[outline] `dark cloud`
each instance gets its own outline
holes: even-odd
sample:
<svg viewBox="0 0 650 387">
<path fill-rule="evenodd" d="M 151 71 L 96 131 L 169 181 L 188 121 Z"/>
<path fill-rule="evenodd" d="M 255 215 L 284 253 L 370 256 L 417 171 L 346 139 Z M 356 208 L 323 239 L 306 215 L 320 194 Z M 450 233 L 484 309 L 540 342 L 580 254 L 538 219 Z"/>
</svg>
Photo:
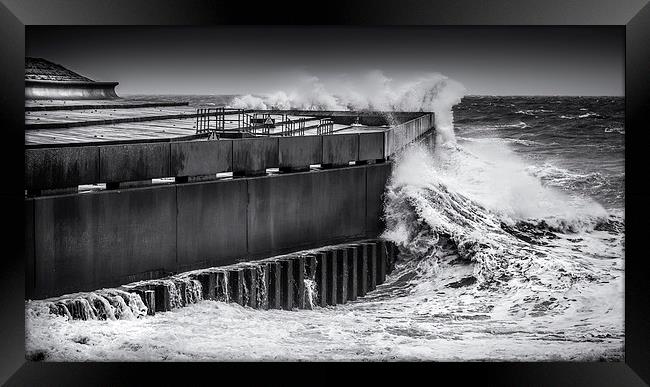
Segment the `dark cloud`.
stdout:
<svg viewBox="0 0 650 387">
<path fill-rule="evenodd" d="M 26 53 L 30 56 L 44 57 L 97 80 L 120 81 L 118 91 L 122 94 L 210 94 L 257 93 L 289 88 L 299 74 L 307 72 L 326 80 L 344 74 L 356 74 L 375 69 L 383 70 L 390 78 L 404 79 L 426 72 L 440 72 L 463 83 L 471 94 L 522 95 L 624 95 L 624 29 L 620 27 L 390 27 L 384 28 L 356 27 L 117 27 L 28 26 L 26 33 Z"/>
</svg>

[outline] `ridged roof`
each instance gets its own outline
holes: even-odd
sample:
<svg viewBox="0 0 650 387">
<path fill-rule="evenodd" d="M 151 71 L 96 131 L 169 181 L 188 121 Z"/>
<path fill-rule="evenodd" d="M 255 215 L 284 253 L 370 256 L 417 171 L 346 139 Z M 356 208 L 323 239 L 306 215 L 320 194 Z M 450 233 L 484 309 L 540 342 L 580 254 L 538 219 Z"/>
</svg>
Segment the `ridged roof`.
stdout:
<svg viewBox="0 0 650 387">
<path fill-rule="evenodd" d="M 25 80 L 35 80 L 58 81 L 72 81 L 95 82 L 92 80 L 82 76 L 64 67 L 41 58 L 37 58 L 25 57 Z"/>
</svg>

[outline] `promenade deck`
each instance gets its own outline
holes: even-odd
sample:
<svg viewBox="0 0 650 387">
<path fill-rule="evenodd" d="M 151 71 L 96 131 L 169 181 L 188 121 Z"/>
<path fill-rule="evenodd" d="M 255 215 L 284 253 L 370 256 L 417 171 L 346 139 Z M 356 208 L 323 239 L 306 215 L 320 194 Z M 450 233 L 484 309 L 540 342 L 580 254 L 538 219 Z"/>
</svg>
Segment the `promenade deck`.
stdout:
<svg viewBox="0 0 650 387">
<path fill-rule="evenodd" d="M 40 146 L 122 141 L 155 140 L 176 139 L 176 140 L 197 138 L 197 108 L 184 102 L 146 101 L 126 99 L 122 100 L 25 100 L 25 146 Z M 282 124 L 283 120 L 304 120 L 304 130 L 299 135 L 318 135 L 319 117 L 286 114 L 274 116 L 277 126 L 263 133 L 259 131 L 252 131 L 247 135 L 286 135 L 286 127 Z M 331 132 L 352 133 L 371 130 L 376 131 L 385 130 L 385 127 L 378 127 L 333 123 Z M 223 121 L 223 130 L 234 133 L 249 130 L 242 127 L 236 112 L 226 112 Z"/>
</svg>

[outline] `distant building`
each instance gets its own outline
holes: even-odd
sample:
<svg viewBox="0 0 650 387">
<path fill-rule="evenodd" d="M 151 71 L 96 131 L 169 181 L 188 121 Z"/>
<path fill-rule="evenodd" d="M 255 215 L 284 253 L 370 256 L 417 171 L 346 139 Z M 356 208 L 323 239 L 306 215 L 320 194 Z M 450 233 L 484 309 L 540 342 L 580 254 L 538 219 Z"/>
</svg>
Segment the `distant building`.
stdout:
<svg viewBox="0 0 650 387">
<path fill-rule="evenodd" d="M 35 58 L 25 57 L 25 99 L 114 99 L 119 98 L 114 90 L 119 82 L 97 82 L 76 73 L 64 67 L 41 58 Z"/>
</svg>

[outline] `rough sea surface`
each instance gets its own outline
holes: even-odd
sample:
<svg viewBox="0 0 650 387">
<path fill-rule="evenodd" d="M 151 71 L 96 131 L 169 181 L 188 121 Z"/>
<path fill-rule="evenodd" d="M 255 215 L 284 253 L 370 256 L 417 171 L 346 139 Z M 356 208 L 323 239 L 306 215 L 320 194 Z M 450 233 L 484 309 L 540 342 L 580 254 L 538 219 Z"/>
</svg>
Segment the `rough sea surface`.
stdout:
<svg viewBox="0 0 650 387">
<path fill-rule="evenodd" d="M 398 158 L 386 191 L 385 212 L 387 227 L 384 236 L 400 245 L 401 258 L 391 276 L 370 295 L 342 306 L 295 311 L 262 311 L 209 300 L 153 316 L 111 321 L 73 321 L 46 313 L 47 309 L 34 302 L 26 302 L 26 349 L 28 357 L 53 361 L 333 360 L 338 361 L 406 360 L 623 361 L 624 347 L 624 100 L 616 97 L 466 97 L 454 109 L 455 142 L 437 145 L 433 138 L 411 147 Z M 195 98 L 207 102 L 211 97 Z"/>
</svg>

